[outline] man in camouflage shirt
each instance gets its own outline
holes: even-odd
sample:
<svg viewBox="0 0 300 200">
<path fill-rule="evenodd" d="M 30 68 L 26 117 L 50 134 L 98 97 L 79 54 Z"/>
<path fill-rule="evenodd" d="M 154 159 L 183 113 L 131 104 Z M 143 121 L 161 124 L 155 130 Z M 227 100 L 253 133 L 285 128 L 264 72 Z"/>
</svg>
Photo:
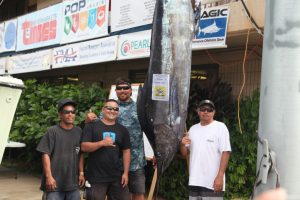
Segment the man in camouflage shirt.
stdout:
<svg viewBox="0 0 300 200">
<path fill-rule="evenodd" d="M 144 167 L 146 164 L 146 162 L 144 150 L 143 133 L 141 129 L 137 114 L 137 107 L 135 102 L 131 99 L 132 92 L 131 83 L 127 80 L 120 78 L 116 79 L 116 92 L 119 102 L 119 113 L 118 122 L 124 126 L 128 129 L 130 138 L 131 146 L 131 158 L 129 176 L 129 182 L 128 184 L 130 193 L 132 194 L 132 200 L 144 200 L 145 190 L 145 174 Z M 93 113 L 89 113 L 87 117 L 86 122 L 94 120 L 98 117 Z"/>
</svg>

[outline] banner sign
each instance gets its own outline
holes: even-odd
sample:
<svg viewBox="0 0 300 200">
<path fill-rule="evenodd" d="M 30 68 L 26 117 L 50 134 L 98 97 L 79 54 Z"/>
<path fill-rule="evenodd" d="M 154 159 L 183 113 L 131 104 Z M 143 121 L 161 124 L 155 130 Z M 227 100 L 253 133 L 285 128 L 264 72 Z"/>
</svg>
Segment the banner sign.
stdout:
<svg viewBox="0 0 300 200">
<path fill-rule="evenodd" d="M 47 70 L 49 70 L 51 66 L 51 62 L 52 50 L 43 50 L 45 51 L 40 51 L 33 53 L 21 55 L 14 56 L 7 59 L 7 69 L 9 74 L 15 74 L 40 71 Z"/>
<path fill-rule="evenodd" d="M 5 21 L 4 31 L 3 33 L 2 42 L 0 42 L 3 45 L 0 45 L 2 47 L 0 51 L 1 52 L 15 51 L 16 50 L 17 30 L 17 19 L 15 19 L 13 20 Z M 0 38 L 1 40 L 1 35 Z"/>
<path fill-rule="evenodd" d="M 0 53 L 4 52 L 3 51 L 4 41 L 4 26 L 5 24 L 4 23 L 0 23 Z"/>
<path fill-rule="evenodd" d="M 227 28 L 229 15 L 229 7 L 227 6 L 217 6 L 219 7 L 214 7 L 203 9 L 201 9 L 200 20 L 199 19 L 195 28 L 196 29 L 195 38 L 192 45 L 193 49 L 193 50 L 198 49 L 219 48 L 223 47 L 227 47 L 225 43 L 226 39 Z"/>
<path fill-rule="evenodd" d="M 0 75 L 1 75 L 5 74 L 5 70 L 6 58 L 0 58 Z"/>
<path fill-rule="evenodd" d="M 111 32 L 127 29 L 139 26 L 150 24 L 152 23 L 154 11 L 155 4 L 155 0 L 125 0 L 127 1 L 121 0 L 112 0 L 111 3 Z"/>
<path fill-rule="evenodd" d="M 108 35 L 108 16 L 109 0 L 65 0 L 63 3 L 63 20 L 64 26 L 62 35 L 62 39 L 61 43 L 67 43 L 89 39 Z"/>
<path fill-rule="evenodd" d="M 135 33 L 120 35 L 119 38 L 119 42 L 117 59 L 120 60 L 138 58 L 149 57 L 150 55 L 151 34 L 151 30 L 146 30 L 148 31 L 135 32 Z"/>
<path fill-rule="evenodd" d="M 95 63 L 104 62 L 114 60 L 116 60 L 117 50 L 117 36 L 111 36 L 113 37 L 108 37 L 90 41 L 79 43 L 68 45 L 62 47 L 54 48 L 53 51 L 53 56 L 52 58 L 53 64 L 52 68 L 56 68 L 72 66 L 88 64 Z"/>
<path fill-rule="evenodd" d="M 27 50 L 56 44 L 60 43 L 62 30 L 62 3 L 40 10 L 18 18 L 17 41 L 17 51 Z"/>
</svg>

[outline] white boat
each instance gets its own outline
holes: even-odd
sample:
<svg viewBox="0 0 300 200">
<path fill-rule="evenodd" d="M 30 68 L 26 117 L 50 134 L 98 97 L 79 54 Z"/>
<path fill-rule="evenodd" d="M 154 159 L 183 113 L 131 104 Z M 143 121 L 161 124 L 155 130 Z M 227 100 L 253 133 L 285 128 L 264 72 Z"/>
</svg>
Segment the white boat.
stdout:
<svg viewBox="0 0 300 200">
<path fill-rule="evenodd" d="M 1 163 L 6 144 L 7 146 L 8 137 L 16 109 L 22 90 L 24 87 L 23 81 L 19 79 L 14 78 L 10 76 L 0 76 L 0 165 Z"/>
</svg>

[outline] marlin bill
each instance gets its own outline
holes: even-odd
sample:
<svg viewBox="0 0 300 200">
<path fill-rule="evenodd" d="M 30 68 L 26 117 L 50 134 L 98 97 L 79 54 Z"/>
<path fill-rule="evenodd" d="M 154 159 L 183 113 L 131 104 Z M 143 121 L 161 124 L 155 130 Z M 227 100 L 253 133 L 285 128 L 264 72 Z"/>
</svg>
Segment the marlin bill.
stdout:
<svg viewBox="0 0 300 200">
<path fill-rule="evenodd" d="M 137 102 L 138 106 L 138 113 L 141 126 L 154 150 L 157 161 L 158 174 L 162 174 L 170 164 L 176 153 L 180 142 L 185 131 L 185 127 L 187 114 L 187 108 L 189 96 L 191 65 L 191 49 L 194 25 L 193 24 L 193 12 L 190 0 L 157 0 L 155 8 L 153 23 L 151 43 L 150 62 L 147 78 L 142 88 L 140 88 Z"/>
</svg>

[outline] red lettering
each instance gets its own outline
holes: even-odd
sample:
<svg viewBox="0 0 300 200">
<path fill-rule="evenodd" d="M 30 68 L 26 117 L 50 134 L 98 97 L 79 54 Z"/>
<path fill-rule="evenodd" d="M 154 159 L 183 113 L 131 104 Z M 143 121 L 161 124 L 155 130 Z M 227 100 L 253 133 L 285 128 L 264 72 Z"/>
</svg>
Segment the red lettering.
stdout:
<svg viewBox="0 0 300 200">
<path fill-rule="evenodd" d="M 43 24 L 43 28 L 42 32 L 41 41 L 47 41 L 49 38 L 49 22 Z"/>
<path fill-rule="evenodd" d="M 25 45 L 30 44 L 30 34 L 31 30 L 30 32 L 31 27 L 31 23 L 29 22 L 24 22 L 22 26 L 23 34 L 23 44 Z"/>
<path fill-rule="evenodd" d="M 49 33 L 49 40 L 57 38 L 56 37 L 56 32 L 57 22 L 58 21 L 54 20 L 50 22 Z"/>
<path fill-rule="evenodd" d="M 56 30 L 57 22 L 56 20 L 52 20 L 54 21 L 47 22 L 43 24 L 39 24 L 38 26 L 32 27 L 31 23 L 29 22 L 27 22 L 23 23 L 22 27 L 23 33 L 23 43 L 24 45 L 28 45 L 39 42 L 51 40 L 56 38 Z"/>
</svg>

